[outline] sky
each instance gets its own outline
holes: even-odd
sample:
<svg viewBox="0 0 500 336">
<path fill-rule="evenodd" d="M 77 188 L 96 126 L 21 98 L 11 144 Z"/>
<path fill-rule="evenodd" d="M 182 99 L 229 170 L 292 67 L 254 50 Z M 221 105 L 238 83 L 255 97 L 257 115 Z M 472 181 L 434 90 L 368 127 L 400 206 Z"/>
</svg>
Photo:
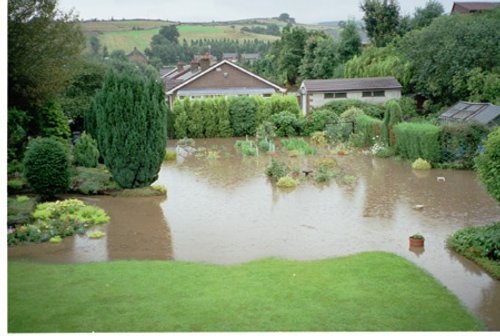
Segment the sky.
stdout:
<svg viewBox="0 0 500 336">
<path fill-rule="evenodd" d="M 139 0 L 58 0 L 59 8 L 66 12 L 72 9 L 82 19 L 108 19 L 112 18 L 117 19 L 131 19 L 135 18 L 154 19 L 160 19 L 185 22 L 205 22 L 267 17 L 276 17 L 283 13 L 288 13 L 300 23 L 316 23 L 326 21 L 333 21 L 346 20 L 350 18 L 361 20 L 363 15 L 359 7 L 361 0 Z M 403 14 L 413 14 L 415 7 L 424 7 L 427 0 L 399 0 L 400 7 Z M 443 6 L 446 13 L 449 13 L 453 4 L 453 0 L 438 0 Z"/>
</svg>

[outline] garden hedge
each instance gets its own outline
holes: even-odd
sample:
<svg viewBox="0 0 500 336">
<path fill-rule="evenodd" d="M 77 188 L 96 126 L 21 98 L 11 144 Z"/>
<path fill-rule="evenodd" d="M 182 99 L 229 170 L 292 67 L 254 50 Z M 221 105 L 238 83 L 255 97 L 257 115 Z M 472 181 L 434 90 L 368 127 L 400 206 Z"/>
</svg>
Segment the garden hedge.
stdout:
<svg viewBox="0 0 500 336">
<path fill-rule="evenodd" d="M 420 157 L 421 158 L 432 163 L 440 162 L 441 158 L 441 151 L 439 139 L 440 131 L 439 127 L 431 124 L 423 123 L 413 123 L 405 122 L 399 124 L 394 127 L 395 138 L 396 142 L 396 152 L 402 157 L 413 161 Z"/>
</svg>

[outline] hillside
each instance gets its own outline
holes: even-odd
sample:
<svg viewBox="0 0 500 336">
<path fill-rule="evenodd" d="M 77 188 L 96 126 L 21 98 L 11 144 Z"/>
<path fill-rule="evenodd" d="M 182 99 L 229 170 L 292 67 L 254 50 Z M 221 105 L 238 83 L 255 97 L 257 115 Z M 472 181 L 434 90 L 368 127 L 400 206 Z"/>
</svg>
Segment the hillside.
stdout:
<svg viewBox="0 0 500 336">
<path fill-rule="evenodd" d="M 158 33 L 159 29 L 165 25 L 178 24 L 178 28 L 180 35 L 179 41 L 186 39 L 188 42 L 195 39 L 221 39 L 252 40 L 256 39 L 266 41 L 273 41 L 280 38 L 276 36 L 258 34 L 247 32 L 242 32 L 241 28 L 245 26 L 249 27 L 273 23 L 284 26 L 284 23 L 273 19 L 248 19 L 235 21 L 206 23 L 181 23 L 169 21 L 155 20 L 125 20 L 103 21 L 85 21 L 81 22 L 81 28 L 87 37 L 94 36 L 98 37 L 102 46 L 106 46 L 110 52 L 114 50 L 121 49 L 127 52 L 132 51 L 134 47 L 143 50 L 148 47 L 153 36 Z"/>
</svg>

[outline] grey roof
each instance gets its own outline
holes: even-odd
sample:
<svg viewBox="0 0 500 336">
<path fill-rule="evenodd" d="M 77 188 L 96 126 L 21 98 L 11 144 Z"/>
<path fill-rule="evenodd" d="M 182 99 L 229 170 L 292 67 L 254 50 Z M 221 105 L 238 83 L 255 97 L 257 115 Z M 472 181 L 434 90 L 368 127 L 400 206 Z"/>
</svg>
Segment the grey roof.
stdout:
<svg viewBox="0 0 500 336">
<path fill-rule="evenodd" d="M 260 57 L 260 53 L 245 53 L 241 54 L 241 56 L 243 59 L 259 59 Z"/>
<path fill-rule="evenodd" d="M 162 77 L 170 73 L 177 68 L 174 66 L 168 66 L 166 67 L 162 67 L 160 70 L 160 77 Z"/>
<path fill-rule="evenodd" d="M 481 103 L 459 102 L 440 115 L 438 119 L 442 121 L 474 122 L 476 122 L 485 125 L 500 124 L 500 106 L 494 105 L 490 103 Z"/>
<path fill-rule="evenodd" d="M 238 54 L 236 53 L 223 53 L 223 58 L 238 58 Z"/>
<path fill-rule="evenodd" d="M 369 90 L 378 89 L 401 89 L 402 87 L 395 77 L 374 77 L 372 78 L 361 78 L 339 79 L 315 80 L 304 80 L 302 85 L 305 86 L 306 92 L 324 92 L 347 91 Z"/>
<path fill-rule="evenodd" d="M 253 95 L 262 94 L 271 94 L 276 92 L 276 90 L 270 87 L 266 88 L 255 88 L 237 87 L 232 88 L 218 88 L 196 89 L 188 89 L 184 90 L 182 89 L 178 91 L 178 96 L 196 96 L 219 95 L 236 95 L 255 94 Z"/>
<path fill-rule="evenodd" d="M 500 6 L 500 2 L 454 2 L 452 9 L 452 12 L 460 7 L 461 7 L 462 10 L 471 11 L 475 11 L 490 10 L 495 8 L 498 6 Z"/>
</svg>

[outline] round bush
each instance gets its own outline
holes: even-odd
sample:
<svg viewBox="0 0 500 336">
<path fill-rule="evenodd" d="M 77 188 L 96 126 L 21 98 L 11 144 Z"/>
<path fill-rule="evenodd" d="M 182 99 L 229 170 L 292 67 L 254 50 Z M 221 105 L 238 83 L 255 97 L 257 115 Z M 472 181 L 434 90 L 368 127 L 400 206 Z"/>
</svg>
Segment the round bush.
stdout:
<svg viewBox="0 0 500 336">
<path fill-rule="evenodd" d="M 431 164 L 427 161 L 420 158 L 417 158 L 412 164 L 412 168 L 418 170 L 426 170 L 431 169 Z"/>
<path fill-rule="evenodd" d="M 475 159 L 476 169 L 480 179 L 486 187 L 487 191 L 498 201 L 500 202 L 500 133 L 500 127 L 497 127 L 494 131 L 489 134 L 487 139 L 484 143 L 484 151 Z"/>
<path fill-rule="evenodd" d="M 68 155 L 64 146 L 59 141 L 49 138 L 39 138 L 32 141 L 28 147 L 23 161 L 25 178 L 34 190 L 44 198 L 48 198 L 52 197 L 57 193 L 64 192 L 68 188 L 69 182 L 69 168 Z"/>
<path fill-rule="evenodd" d="M 295 136 L 301 133 L 301 123 L 299 119 L 294 114 L 287 111 L 284 111 L 272 116 L 272 121 L 276 128 L 276 135 L 279 137 L 284 137 Z"/>
<path fill-rule="evenodd" d="M 75 145 L 73 153 L 75 161 L 76 166 L 90 167 L 92 168 L 97 166 L 99 157 L 99 153 L 96 141 L 89 135 L 84 132 L 78 140 Z"/>
</svg>

